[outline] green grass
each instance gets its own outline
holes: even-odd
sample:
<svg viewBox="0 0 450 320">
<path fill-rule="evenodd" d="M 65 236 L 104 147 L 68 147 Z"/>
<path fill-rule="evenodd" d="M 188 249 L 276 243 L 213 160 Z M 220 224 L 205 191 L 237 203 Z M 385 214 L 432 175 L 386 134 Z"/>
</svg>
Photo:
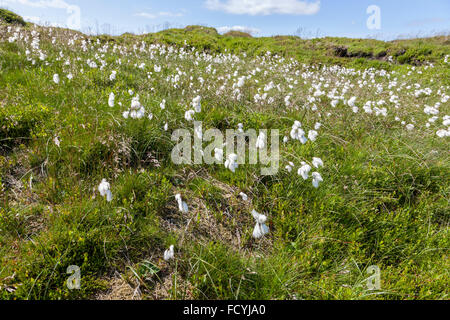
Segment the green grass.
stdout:
<svg viewBox="0 0 450 320">
<path fill-rule="evenodd" d="M 293 57 L 302 62 L 309 63 L 319 63 L 357 66 L 354 58 L 362 58 L 358 61 L 363 61 L 363 67 L 370 67 L 375 61 L 378 67 L 390 68 L 386 60 L 390 56 L 400 64 L 410 64 L 419 65 L 426 61 L 434 62 L 443 58 L 448 50 L 449 41 L 447 36 L 437 36 L 433 38 L 405 40 L 387 42 L 376 40 L 341 38 L 328 37 L 313 39 L 302 39 L 296 36 L 257 37 L 258 38 L 244 37 L 239 33 L 219 35 L 212 29 L 205 33 L 204 28 L 198 29 L 188 27 L 184 29 L 170 29 L 153 34 L 149 34 L 144 37 L 146 41 L 182 46 L 186 44 L 201 50 L 219 53 L 227 52 L 236 53 L 245 53 L 250 56 L 264 54 L 269 51 L 273 54 L 289 57 Z M 115 38 L 120 41 L 124 38 Z"/>
<path fill-rule="evenodd" d="M 29 36 L 29 40 L 8 40 L 16 31 L 4 23 L 0 25 L 0 298 L 5 299 L 93 299 L 102 294 L 117 296 L 114 279 L 122 278 L 131 292 L 138 287 L 141 299 L 448 299 L 449 269 L 449 167 L 448 137 L 439 138 L 436 133 L 450 109 L 442 97 L 449 94 L 450 67 L 443 59 L 450 54 L 448 37 L 387 42 L 372 40 L 329 38 L 306 40 L 295 37 L 256 38 L 217 34 L 215 29 L 193 26 L 140 36 L 133 35 L 88 37 L 69 30 L 28 25 L 19 31 Z M 306 132 L 321 122 L 318 140 L 304 144 L 293 140 L 281 145 L 280 171 L 274 176 L 261 176 L 259 165 L 241 165 L 234 174 L 222 165 L 174 165 L 169 157 L 176 142 L 170 141 L 173 130 L 193 127 L 183 116 L 196 95 L 202 96 L 202 112 L 194 116 L 203 122 L 203 128 L 235 129 L 241 122 L 246 129 L 277 129 L 287 137 L 295 120 L 300 120 Z M 325 94 L 310 102 L 318 83 L 328 93 L 336 86 L 341 94 L 344 83 L 351 84 L 345 97 L 357 96 L 358 114 L 341 101 L 334 108 Z M 319 156 L 326 166 L 317 170 L 325 177 L 318 190 L 296 173 L 301 161 L 308 161 Z M 154 118 L 124 119 L 122 114 L 131 104 L 129 89 L 140 95 L 140 101 Z M 253 240 L 253 209 L 268 216 L 269 234 L 261 240 Z M 64 284 L 70 275 L 65 272 L 71 264 L 81 267 L 81 290 L 69 290 Z M 364 102 L 386 100 L 387 117 L 363 113 Z M 367 289 L 368 267 L 376 264 L 381 270 L 381 290 Z M 261 104 L 253 99 L 271 81 L 281 86 L 267 91 L 273 102 Z M 107 202 L 96 189 L 104 177 L 110 182 L 114 200 Z M 30 45 L 33 30 L 40 32 L 40 48 L 47 56 L 44 62 Z M 440 101 L 438 120 L 427 127 L 429 116 L 423 112 L 424 106 L 434 106 Z M 178 192 L 189 205 L 189 214 L 180 213 L 174 197 Z M 233 87 L 239 76 L 248 75 L 238 100 Z M 175 260 L 164 262 L 163 253 L 172 243 L 175 247 Z M 432 94 L 415 97 L 416 84 L 432 90 Z M 177 52 L 155 48 L 145 52 L 152 45 L 173 45 Z M 115 107 L 108 107 L 108 95 L 115 92 Z M 286 108 L 284 98 L 291 92 L 293 105 Z M 290 160 L 296 164 L 292 174 L 284 169 Z M 251 202 L 241 201 L 239 192 L 247 193 Z M 87 59 L 95 60 L 99 68 L 89 68 Z M 398 96 L 398 103 L 390 101 L 389 91 Z M 117 80 L 110 81 L 111 70 L 117 70 Z M 55 72 L 61 77 L 59 85 L 52 81 Z M 377 93 L 371 79 L 385 90 Z M 91 40 L 83 51 L 81 39 Z M 175 88 L 172 81 L 177 73 L 180 77 Z M 414 130 L 408 131 L 404 125 L 414 123 Z M 167 106 L 163 111 L 159 105 L 164 98 Z M 154 72 L 154 65 L 163 67 L 160 73 Z M 230 52 L 240 58 L 225 59 Z M 107 65 L 100 69 L 102 59 Z M 137 67 L 145 62 L 144 70 Z"/>
<path fill-rule="evenodd" d="M 17 24 L 23 26 L 27 25 L 26 24 L 22 17 L 8 10 L 0 8 L 0 19 L 9 24 Z"/>
</svg>

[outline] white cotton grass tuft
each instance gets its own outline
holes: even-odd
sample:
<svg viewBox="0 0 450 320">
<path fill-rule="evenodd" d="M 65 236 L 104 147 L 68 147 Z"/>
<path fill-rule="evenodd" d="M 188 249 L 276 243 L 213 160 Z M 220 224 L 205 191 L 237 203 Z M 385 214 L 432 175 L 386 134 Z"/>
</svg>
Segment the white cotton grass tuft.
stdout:
<svg viewBox="0 0 450 320">
<path fill-rule="evenodd" d="M 134 110 L 133 109 L 130 113 L 130 117 L 133 119 L 140 119 L 144 117 L 145 113 L 145 109 L 143 107 L 136 111 Z"/>
<path fill-rule="evenodd" d="M 195 112 L 194 110 L 189 110 L 185 112 L 185 119 L 188 121 L 192 121 L 194 120 L 194 116 Z"/>
<path fill-rule="evenodd" d="M 107 181 L 106 179 L 102 179 L 102 180 L 99 186 L 98 185 L 98 190 L 101 196 L 104 197 L 106 196 L 106 200 L 109 202 L 113 201 L 112 200 L 112 194 L 110 189 L 110 185 Z"/>
<path fill-rule="evenodd" d="M 310 165 L 309 165 L 304 162 L 302 162 L 302 168 L 301 166 L 298 170 L 298 175 L 302 176 L 303 179 L 306 180 L 309 178 L 309 174 L 311 170 L 312 169 Z"/>
<path fill-rule="evenodd" d="M 162 110 L 164 110 L 166 106 L 166 101 L 164 98 L 160 104 L 161 111 Z"/>
<path fill-rule="evenodd" d="M 145 109 L 141 104 L 139 100 L 139 96 L 137 96 L 132 98 L 131 106 L 129 110 L 124 112 L 123 112 L 122 116 L 126 119 L 129 117 L 133 119 L 140 119 L 144 117 L 145 113 Z"/>
<path fill-rule="evenodd" d="M 177 194 L 176 193 L 175 198 L 178 204 L 179 210 L 180 212 L 184 213 L 188 213 L 188 207 L 187 203 L 182 200 L 181 194 Z"/>
<path fill-rule="evenodd" d="M 256 210 L 252 210 L 252 215 L 256 221 L 256 224 L 253 231 L 253 236 L 255 239 L 259 239 L 263 237 L 267 234 L 269 233 L 269 229 L 266 224 L 267 218 L 265 215 L 259 214 Z"/>
<path fill-rule="evenodd" d="M 266 145 L 266 136 L 264 132 L 260 132 L 260 133 L 257 139 L 256 144 L 256 149 L 264 149 Z"/>
<path fill-rule="evenodd" d="M 294 167 L 295 166 L 293 162 L 289 162 L 288 165 L 286 165 L 285 169 L 290 173 L 291 173 Z"/>
<path fill-rule="evenodd" d="M 139 95 L 134 97 L 133 96 L 131 103 L 131 109 L 133 110 L 137 110 L 141 108 L 141 104 L 140 102 Z"/>
<path fill-rule="evenodd" d="M 314 142 L 317 138 L 318 136 L 318 132 L 314 130 L 310 130 L 308 134 L 309 141 L 310 140 Z"/>
<path fill-rule="evenodd" d="M 60 141 L 58 136 L 55 136 L 53 140 L 54 144 L 59 147 L 60 147 Z"/>
<path fill-rule="evenodd" d="M 443 125 L 446 126 L 450 126 L 450 116 L 447 115 L 443 117 Z"/>
<path fill-rule="evenodd" d="M 440 138 L 449 137 L 450 135 L 450 128 L 446 130 L 445 129 L 441 129 L 436 132 L 436 135 Z"/>
<path fill-rule="evenodd" d="M 295 121 L 292 127 L 292 129 L 290 133 L 291 138 L 294 140 L 298 140 L 303 144 L 305 144 L 308 140 L 305 136 L 305 131 L 301 128 L 301 124 L 299 121 Z"/>
<path fill-rule="evenodd" d="M 313 166 L 316 168 L 323 167 L 324 165 L 323 161 L 322 160 L 322 159 L 315 157 L 314 157 L 312 161 Z"/>
<path fill-rule="evenodd" d="M 172 245 L 168 248 L 170 249 L 165 250 L 164 255 L 164 260 L 167 261 L 168 261 L 174 258 L 174 245 Z"/>
<path fill-rule="evenodd" d="M 312 175 L 313 179 L 312 183 L 315 188 L 318 188 L 320 183 L 323 182 L 323 179 L 319 172 L 313 172 Z"/>
<path fill-rule="evenodd" d="M 230 154 L 225 162 L 225 167 L 234 173 L 235 173 L 235 171 L 238 167 L 237 161 L 238 157 L 236 154 L 232 153 L 233 154 Z"/>
<path fill-rule="evenodd" d="M 239 195 L 242 199 L 244 201 L 248 201 L 248 197 L 247 194 L 246 194 L 242 192 L 240 192 Z"/>
<path fill-rule="evenodd" d="M 350 98 L 347 103 L 350 107 L 355 107 L 356 105 L 355 103 L 357 98 L 354 96 Z"/>
<path fill-rule="evenodd" d="M 356 97 L 352 97 L 348 102 L 348 104 L 351 108 L 352 106 L 352 110 L 354 113 L 358 113 L 359 109 L 356 105 L 355 103 L 356 101 Z"/>
<path fill-rule="evenodd" d="M 109 107 L 114 107 L 115 101 L 115 96 L 113 92 L 111 92 L 109 96 L 108 103 Z"/>
<path fill-rule="evenodd" d="M 201 111 L 201 98 L 202 97 L 198 96 L 193 99 L 192 104 L 195 110 L 195 112 L 200 113 Z"/>
<path fill-rule="evenodd" d="M 60 80 L 60 78 L 58 74 L 54 74 L 53 77 L 53 81 L 55 84 L 59 84 Z"/>
</svg>

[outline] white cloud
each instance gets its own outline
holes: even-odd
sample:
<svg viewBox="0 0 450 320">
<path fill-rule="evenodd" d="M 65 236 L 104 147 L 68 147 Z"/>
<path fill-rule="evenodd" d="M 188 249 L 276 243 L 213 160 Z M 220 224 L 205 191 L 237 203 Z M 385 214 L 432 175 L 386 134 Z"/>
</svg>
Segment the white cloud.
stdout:
<svg viewBox="0 0 450 320">
<path fill-rule="evenodd" d="M 52 27 L 59 27 L 63 28 L 67 27 L 66 25 L 61 23 L 48 21 L 42 19 L 42 18 L 35 16 L 25 16 L 23 17 L 25 21 L 33 23 L 38 25 Z"/>
<path fill-rule="evenodd" d="M 244 32 L 254 35 L 252 34 L 256 34 L 260 33 L 261 30 L 260 29 L 244 26 L 231 26 L 233 27 L 227 26 L 223 26 L 218 28 L 217 29 L 220 34 L 228 33 L 226 32 L 233 31 L 237 31 Z"/>
<path fill-rule="evenodd" d="M 134 15 L 137 16 L 146 18 L 151 19 L 155 19 L 159 17 L 180 17 L 184 16 L 184 13 L 176 13 L 164 11 L 160 11 L 162 12 L 155 13 L 141 12 Z"/>
<path fill-rule="evenodd" d="M 75 7 L 79 7 L 65 2 L 64 0 L 40 0 L 36 1 L 24 0 L 3 0 L 2 2 L 4 3 L 17 4 L 38 8 L 50 8 L 63 9 L 67 9 Z"/>
<path fill-rule="evenodd" d="M 157 18 L 157 15 L 145 12 L 143 12 L 135 14 L 135 16 L 144 17 L 144 18 L 153 19 Z"/>
<path fill-rule="evenodd" d="M 23 19 L 28 22 L 32 22 L 33 23 L 38 24 L 42 23 L 41 18 L 36 16 L 24 16 Z"/>
<path fill-rule="evenodd" d="M 213 10 L 224 11 L 228 13 L 235 14 L 262 15 L 278 14 L 297 15 L 312 15 L 317 13 L 320 9 L 320 0 L 316 0 L 312 2 L 301 0 L 224 0 L 226 1 L 218 0 L 206 0 L 205 4 L 208 9 Z"/>
<path fill-rule="evenodd" d="M 26 0 L 2 0 L 0 4 L 16 4 L 42 9 L 50 8 L 59 9 L 65 9 L 67 14 L 71 15 L 67 17 L 65 25 L 57 22 L 51 23 L 52 25 L 57 26 L 66 27 L 74 29 L 81 29 L 81 10 L 79 6 L 68 3 L 63 0 L 40 0 L 36 1 Z M 41 19 L 37 17 L 30 17 L 37 22 L 36 18 L 38 18 L 41 23 Z"/>
</svg>

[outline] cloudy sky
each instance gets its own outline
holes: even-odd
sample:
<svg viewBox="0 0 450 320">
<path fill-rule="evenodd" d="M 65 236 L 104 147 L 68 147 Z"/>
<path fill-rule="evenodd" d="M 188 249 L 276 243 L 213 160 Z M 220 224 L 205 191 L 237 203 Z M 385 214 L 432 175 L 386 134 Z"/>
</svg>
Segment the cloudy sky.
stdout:
<svg viewBox="0 0 450 320">
<path fill-rule="evenodd" d="M 223 32 L 233 29 L 249 32 L 255 36 L 288 35 L 299 35 L 303 37 L 331 36 L 350 37 L 374 37 L 382 39 L 391 39 L 402 37 L 428 36 L 438 33 L 450 33 L 450 0 L 305 0 L 164 0 L 0 0 L 0 6 L 10 9 L 22 15 L 29 21 L 51 25 L 66 26 L 86 32 L 119 34 L 125 32 L 141 33 L 146 32 L 154 32 L 166 27 L 183 27 L 187 25 L 197 24 L 214 27 Z"/>
</svg>

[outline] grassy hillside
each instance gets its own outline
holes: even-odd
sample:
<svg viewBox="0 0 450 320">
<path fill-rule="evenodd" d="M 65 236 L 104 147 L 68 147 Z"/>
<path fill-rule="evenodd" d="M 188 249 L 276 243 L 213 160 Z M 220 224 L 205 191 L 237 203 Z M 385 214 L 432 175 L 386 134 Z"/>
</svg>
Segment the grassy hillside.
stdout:
<svg viewBox="0 0 450 320">
<path fill-rule="evenodd" d="M 391 42 L 331 38 L 304 40 L 294 37 L 253 38 L 218 35 L 214 29 L 193 26 L 180 30 L 167 30 L 156 34 L 90 37 L 70 30 L 0 23 L 0 298 L 5 299 L 429 299 L 448 299 L 449 197 L 450 74 L 448 37 Z M 278 129 L 280 133 L 280 172 L 271 176 L 261 175 L 261 165 L 242 164 L 233 172 L 221 162 L 215 164 L 177 165 L 171 160 L 173 131 L 183 128 L 194 134 L 193 120 L 203 121 L 203 134 L 209 129 Z M 255 240 L 253 210 L 267 216 L 268 235 Z M 81 289 L 72 291 L 66 286 L 68 266 L 80 267 Z M 375 265 L 380 269 L 381 286 L 373 290 L 367 286 L 369 268 Z M 110 184 L 112 202 L 99 193 L 102 178 Z M 174 244 L 174 258 L 166 261 L 163 253 Z M 311 177 L 314 171 L 324 179 L 316 188 Z M 176 195 L 180 195 L 189 210 L 180 210 Z M 311 169 L 306 180 L 300 174 L 307 164 Z M 200 96 L 201 110 L 194 111 Z M 129 111 L 138 104 L 138 114 Z"/>
<path fill-rule="evenodd" d="M 239 54 L 244 53 L 248 56 L 262 55 L 268 52 L 285 57 L 292 57 L 301 62 L 311 63 L 335 64 L 357 68 L 367 68 L 371 67 L 391 69 L 390 59 L 399 64 L 421 65 L 427 61 L 432 62 L 442 61 L 447 53 L 450 42 L 449 36 L 438 36 L 431 38 L 401 40 L 386 42 L 377 40 L 340 38 L 327 37 L 315 39 L 302 39 L 296 36 L 252 37 L 247 34 L 234 31 L 221 36 L 214 28 L 196 26 L 189 26 L 183 29 L 171 29 L 142 36 L 130 35 L 114 37 L 107 35 L 103 35 L 99 37 L 102 41 L 112 43 L 130 43 L 129 41 L 145 40 L 147 42 L 179 46 L 189 46 L 210 53 L 227 53 Z"/>
<path fill-rule="evenodd" d="M 26 23 L 22 17 L 8 10 L 0 8 L 0 21 L 4 22 L 2 23 L 17 25 L 25 26 L 27 24 Z"/>
<path fill-rule="evenodd" d="M 388 68 L 390 66 L 386 62 L 389 57 L 401 64 L 410 64 L 419 65 L 426 61 L 437 61 L 443 59 L 450 43 L 449 37 L 445 36 L 423 39 L 406 40 L 390 42 L 385 42 L 376 40 L 337 38 L 329 37 L 305 40 L 295 36 L 282 36 L 250 38 L 237 36 L 218 35 L 212 30 L 205 32 L 205 28 L 188 28 L 182 29 L 172 29 L 149 35 L 144 38 L 148 41 L 156 41 L 171 45 L 183 46 L 184 42 L 199 49 L 217 53 L 225 52 L 238 53 L 244 52 L 249 55 L 256 55 L 263 54 L 268 51 L 274 54 L 296 58 L 300 61 L 310 63 L 331 63 L 356 67 L 360 65 L 367 67 L 371 66 Z"/>
</svg>

